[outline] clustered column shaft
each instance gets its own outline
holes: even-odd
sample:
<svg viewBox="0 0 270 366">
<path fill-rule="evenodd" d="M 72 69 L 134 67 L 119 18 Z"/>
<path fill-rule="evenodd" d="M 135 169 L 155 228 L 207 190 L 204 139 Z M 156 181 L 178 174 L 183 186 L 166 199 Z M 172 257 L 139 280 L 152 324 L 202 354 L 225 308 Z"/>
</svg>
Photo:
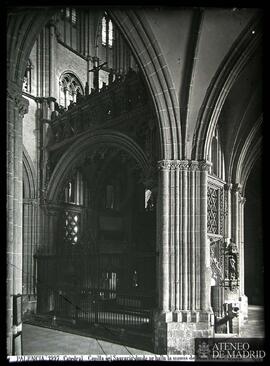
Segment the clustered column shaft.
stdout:
<svg viewBox="0 0 270 366">
<path fill-rule="evenodd" d="M 22 163 L 23 159 L 22 146 L 22 120 L 24 115 L 28 110 L 28 101 L 22 97 L 18 87 L 11 83 L 8 87 L 7 122 L 7 133 L 8 139 L 7 144 L 7 180 L 8 194 L 7 201 L 8 223 L 7 254 L 7 345 L 7 354 L 20 354 L 21 350 L 18 342 L 14 342 L 17 346 L 13 348 L 13 339 L 21 330 L 21 324 L 13 325 L 13 303 L 14 295 L 22 295 L 22 223 L 23 191 L 23 174 Z"/>
<path fill-rule="evenodd" d="M 210 279 L 209 275 L 210 265 L 210 250 L 207 238 L 207 178 L 209 165 L 204 161 L 172 160 L 161 160 L 159 164 L 160 178 L 158 204 L 160 214 L 158 220 L 159 256 L 159 276 L 160 280 L 159 307 L 162 312 L 177 312 L 193 310 L 201 310 L 208 311 L 210 307 Z"/>
<path fill-rule="evenodd" d="M 240 263 L 239 267 L 240 273 L 240 296 L 244 295 L 245 291 L 244 282 L 244 236 L 244 207 L 246 199 L 244 197 L 240 197 L 239 202 L 239 227 L 240 225 L 239 232 L 239 253 Z"/>
</svg>

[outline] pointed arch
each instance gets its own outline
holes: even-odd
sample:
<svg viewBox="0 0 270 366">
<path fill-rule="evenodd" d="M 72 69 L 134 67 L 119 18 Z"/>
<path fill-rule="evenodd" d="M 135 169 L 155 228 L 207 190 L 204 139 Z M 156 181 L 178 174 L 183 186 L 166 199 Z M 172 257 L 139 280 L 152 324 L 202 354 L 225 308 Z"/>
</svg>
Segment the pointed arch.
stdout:
<svg viewBox="0 0 270 366">
<path fill-rule="evenodd" d="M 23 147 L 23 180 L 24 198 L 36 198 L 37 193 L 36 182 L 36 170 L 33 164 L 32 160 L 24 146 Z"/>
<path fill-rule="evenodd" d="M 130 154 L 137 162 L 146 175 L 150 168 L 148 161 L 143 151 L 136 142 L 133 141 L 130 137 L 118 132 L 107 130 L 99 130 L 101 131 L 91 132 L 91 131 L 75 141 L 62 156 L 54 169 L 48 185 L 47 196 L 47 202 L 56 202 L 58 198 L 59 193 L 61 190 L 68 174 L 80 160 L 82 156 L 92 149 L 95 145 L 104 144 L 121 148 Z"/>
<path fill-rule="evenodd" d="M 232 166 L 230 167 L 232 179 L 232 181 L 236 182 L 241 184 L 242 188 L 242 192 L 244 196 L 246 184 L 250 173 L 256 161 L 262 153 L 262 136 L 261 129 L 263 121 L 263 116 L 261 115 L 254 125 L 254 126 L 247 137 L 244 144 L 243 143 L 242 149 L 235 154 L 236 155 L 232 162 Z"/>
<path fill-rule="evenodd" d="M 142 11 L 139 14 L 136 10 L 111 8 L 108 13 L 117 26 L 118 26 L 133 52 L 142 70 L 151 94 L 154 103 L 159 127 L 161 147 L 160 152 L 160 159 L 181 159 L 181 133 L 179 105 L 175 87 L 168 66 L 156 39 L 147 20 Z M 59 9 L 56 7 L 44 7 L 30 8 L 24 7 L 15 9 L 14 13 L 9 13 L 8 38 L 8 80 L 15 82 L 20 90 L 22 89 L 23 78 L 28 59 L 37 35 L 46 23 Z M 13 34 L 19 35 L 14 38 Z"/>
<path fill-rule="evenodd" d="M 249 23 L 239 36 L 232 46 L 229 52 L 218 69 L 211 83 L 207 92 L 201 108 L 199 114 L 194 135 L 193 144 L 192 158 L 196 160 L 207 159 L 207 155 L 210 146 L 213 133 L 218 122 L 221 111 L 227 97 L 230 91 L 238 77 L 258 48 L 262 38 L 262 22 L 261 17 L 255 16 Z"/>
<path fill-rule="evenodd" d="M 181 147 L 182 143 L 181 138 L 180 109 L 174 84 L 167 64 L 159 45 L 149 24 L 143 13 L 138 14 L 136 10 L 126 10 L 112 9 L 109 13 L 114 21 L 122 32 L 138 61 L 146 80 L 154 103 L 159 125 L 161 140 L 161 159 L 182 159 Z"/>
</svg>

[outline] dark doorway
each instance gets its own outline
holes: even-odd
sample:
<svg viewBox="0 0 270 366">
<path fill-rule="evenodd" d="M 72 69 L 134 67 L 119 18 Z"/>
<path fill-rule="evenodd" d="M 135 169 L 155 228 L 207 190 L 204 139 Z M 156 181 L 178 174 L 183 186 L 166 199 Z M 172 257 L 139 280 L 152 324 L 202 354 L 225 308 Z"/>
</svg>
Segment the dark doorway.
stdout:
<svg viewBox="0 0 270 366">
<path fill-rule="evenodd" d="M 263 242 L 262 197 L 262 160 L 260 157 L 253 167 L 247 182 L 245 194 L 246 195 L 245 212 L 244 220 L 245 219 L 244 231 L 245 239 L 244 255 L 245 265 L 245 293 L 248 298 L 249 304 L 254 305 L 263 305 L 264 298 L 263 295 L 263 278 L 264 274 L 263 257 Z"/>
</svg>

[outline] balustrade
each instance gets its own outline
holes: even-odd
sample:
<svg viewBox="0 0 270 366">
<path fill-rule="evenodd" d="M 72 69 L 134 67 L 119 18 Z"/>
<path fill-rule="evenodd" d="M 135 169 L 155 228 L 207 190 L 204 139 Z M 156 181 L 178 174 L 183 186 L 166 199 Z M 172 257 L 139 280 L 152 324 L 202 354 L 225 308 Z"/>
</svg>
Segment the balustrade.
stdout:
<svg viewBox="0 0 270 366">
<path fill-rule="evenodd" d="M 145 107 L 148 102 L 148 98 L 146 90 L 140 77 L 136 72 L 131 71 L 124 77 L 117 77 L 107 85 L 104 82 L 102 89 L 91 89 L 91 93 L 88 95 L 88 86 L 86 86 L 86 91 L 85 96 L 78 94 L 76 103 L 71 103 L 67 110 L 56 103 L 55 109 L 51 114 L 51 123 L 52 137 L 50 141 L 51 145 L 69 138 L 81 133 L 90 128 L 106 124 L 124 115 L 129 114 L 128 118 L 130 119 L 132 112 Z"/>
</svg>

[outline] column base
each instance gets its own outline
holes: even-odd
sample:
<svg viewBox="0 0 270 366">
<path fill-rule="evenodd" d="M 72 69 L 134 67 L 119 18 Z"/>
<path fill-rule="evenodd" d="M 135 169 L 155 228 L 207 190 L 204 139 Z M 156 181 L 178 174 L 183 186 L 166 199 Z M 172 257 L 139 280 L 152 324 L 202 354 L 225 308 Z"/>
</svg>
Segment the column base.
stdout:
<svg viewBox="0 0 270 366">
<path fill-rule="evenodd" d="M 180 311 L 178 312 L 160 313 L 155 315 L 155 332 L 154 339 L 155 353 L 159 354 L 195 355 L 195 338 L 210 338 L 214 336 L 214 317 L 213 312 L 193 311 Z"/>
<path fill-rule="evenodd" d="M 239 319 L 240 327 L 247 322 L 248 318 L 248 297 L 245 295 L 241 295 L 239 298 Z"/>
</svg>

